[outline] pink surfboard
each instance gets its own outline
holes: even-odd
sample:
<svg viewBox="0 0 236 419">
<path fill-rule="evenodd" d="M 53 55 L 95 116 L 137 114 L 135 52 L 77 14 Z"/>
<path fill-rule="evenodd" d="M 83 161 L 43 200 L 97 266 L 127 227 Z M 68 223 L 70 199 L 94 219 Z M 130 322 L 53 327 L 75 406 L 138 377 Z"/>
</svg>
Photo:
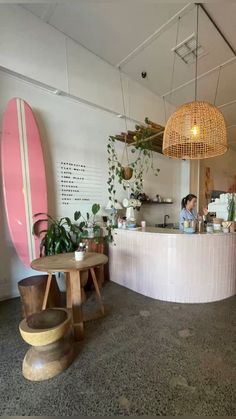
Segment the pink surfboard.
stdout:
<svg viewBox="0 0 236 419">
<path fill-rule="evenodd" d="M 8 225 L 12 241 L 19 257 L 26 266 L 30 266 L 30 262 L 37 257 L 39 257 L 40 240 L 32 235 L 33 215 L 40 212 L 47 212 L 47 189 L 44 162 L 39 132 L 32 109 L 25 101 L 19 98 L 13 98 L 8 103 L 4 113 L 1 146 L 2 172 L 4 199 Z"/>
</svg>

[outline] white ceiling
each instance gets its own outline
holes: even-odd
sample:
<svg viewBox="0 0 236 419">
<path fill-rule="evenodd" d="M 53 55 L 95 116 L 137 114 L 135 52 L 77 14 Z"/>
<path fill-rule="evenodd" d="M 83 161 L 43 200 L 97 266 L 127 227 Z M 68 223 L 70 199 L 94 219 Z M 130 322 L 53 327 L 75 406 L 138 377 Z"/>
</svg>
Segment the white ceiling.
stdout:
<svg viewBox="0 0 236 419">
<path fill-rule="evenodd" d="M 164 95 L 174 88 L 173 93 L 166 96 L 166 100 L 177 105 L 194 99 L 194 84 L 195 64 L 185 64 L 178 56 L 175 60 L 173 84 L 171 83 L 174 58 L 173 48 L 175 48 L 179 13 L 181 18 L 179 22 L 178 44 L 196 32 L 196 7 L 192 4 L 172 2 L 160 3 L 153 0 L 126 1 L 118 0 L 103 1 L 99 0 L 90 1 L 78 0 L 66 3 L 23 3 L 23 7 L 70 37 L 114 66 L 120 65 L 123 71 L 154 92 L 160 95 Z M 205 50 L 206 54 L 199 59 L 198 70 L 198 75 L 208 74 L 198 80 L 198 98 L 213 102 L 214 100 L 219 70 L 209 71 L 229 60 L 234 59 L 234 55 L 203 11 L 199 8 L 199 42 Z M 216 101 L 217 106 L 224 105 L 235 100 L 235 103 L 220 108 L 224 114 L 228 128 L 228 135 L 231 146 L 236 149 L 236 59 L 221 69 L 218 91 Z M 206 3 L 205 7 L 233 47 L 236 49 L 236 3 L 226 1 Z M 141 71 L 147 71 L 147 78 L 142 80 Z"/>
</svg>

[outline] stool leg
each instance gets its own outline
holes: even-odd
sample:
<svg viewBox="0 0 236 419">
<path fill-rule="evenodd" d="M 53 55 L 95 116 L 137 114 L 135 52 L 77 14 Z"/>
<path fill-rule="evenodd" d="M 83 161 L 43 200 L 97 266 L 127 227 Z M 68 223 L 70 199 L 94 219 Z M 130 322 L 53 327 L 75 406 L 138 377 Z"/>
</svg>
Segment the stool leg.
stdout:
<svg viewBox="0 0 236 419">
<path fill-rule="evenodd" d="M 82 295 L 80 277 L 80 272 L 78 271 L 71 271 L 69 276 L 70 280 L 71 298 L 72 308 L 72 312 L 74 331 L 75 340 L 82 340 L 84 336 L 84 329 L 82 311 Z"/>
<path fill-rule="evenodd" d="M 47 305 L 48 297 L 50 289 L 51 282 L 52 278 L 52 275 L 53 274 L 49 273 L 46 286 L 44 297 L 43 301 L 42 310 L 45 310 Z"/>
<path fill-rule="evenodd" d="M 104 307 L 103 305 L 101 296 L 99 288 L 97 281 L 96 275 L 94 269 L 95 268 L 90 268 L 90 270 L 92 277 L 96 293 L 101 306 L 101 311 L 104 316 Z"/>
</svg>

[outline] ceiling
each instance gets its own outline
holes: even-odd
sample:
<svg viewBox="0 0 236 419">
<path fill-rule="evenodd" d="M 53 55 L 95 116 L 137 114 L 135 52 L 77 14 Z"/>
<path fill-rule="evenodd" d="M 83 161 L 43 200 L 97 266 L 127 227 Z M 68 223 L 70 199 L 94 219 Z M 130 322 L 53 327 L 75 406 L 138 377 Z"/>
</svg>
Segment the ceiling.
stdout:
<svg viewBox="0 0 236 419">
<path fill-rule="evenodd" d="M 173 51 L 174 47 L 192 35 L 196 35 L 196 6 L 192 3 L 160 3 L 154 0 L 125 0 L 112 0 L 108 1 L 100 0 L 78 0 L 72 1 L 53 3 L 23 3 L 23 7 L 59 30 L 114 66 L 120 66 L 123 71 L 152 91 L 166 98 L 166 107 L 168 116 L 168 102 L 178 105 L 194 99 L 194 85 L 195 63 L 185 64 Z M 204 53 L 198 60 L 198 98 L 212 102 L 219 106 L 225 117 L 228 130 L 228 136 L 231 147 L 236 149 L 236 56 L 216 29 L 203 10 L 199 7 L 199 44 L 204 48 Z M 203 5 L 232 46 L 236 51 L 236 4 L 229 1 L 207 3 Z M 141 76 L 142 71 L 146 71 L 147 76 L 144 80 Z M 217 97 L 215 97 L 218 75 L 219 79 Z M 219 68 L 222 65 L 219 75 Z"/>
</svg>

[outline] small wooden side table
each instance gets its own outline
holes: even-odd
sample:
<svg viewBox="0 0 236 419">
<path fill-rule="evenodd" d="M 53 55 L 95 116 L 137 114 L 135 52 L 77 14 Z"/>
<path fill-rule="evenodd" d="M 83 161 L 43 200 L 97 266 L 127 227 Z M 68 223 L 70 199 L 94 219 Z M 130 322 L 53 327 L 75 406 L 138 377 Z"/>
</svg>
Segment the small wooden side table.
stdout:
<svg viewBox="0 0 236 419">
<path fill-rule="evenodd" d="M 83 339 L 84 331 L 82 308 L 81 274 L 79 273 L 86 270 L 90 271 L 97 296 L 101 306 L 102 315 L 104 312 L 104 308 L 94 268 L 102 266 L 108 262 L 108 257 L 103 254 L 90 252 L 85 254 L 85 259 L 79 262 L 75 261 L 74 253 L 69 253 L 54 255 L 36 259 L 31 264 L 32 269 L 39 271 L 48 273 L 48 277 L 42 309 L 44 310 L 46 306 L 52 278 L 52 274 L 56 272 L 64 272 L 66 275 L 66 292 L 67 308 L 72 309 L 72 318 L 74 329 L 74 335 L 76 340 L 80 340 Z"/>
</svg>

